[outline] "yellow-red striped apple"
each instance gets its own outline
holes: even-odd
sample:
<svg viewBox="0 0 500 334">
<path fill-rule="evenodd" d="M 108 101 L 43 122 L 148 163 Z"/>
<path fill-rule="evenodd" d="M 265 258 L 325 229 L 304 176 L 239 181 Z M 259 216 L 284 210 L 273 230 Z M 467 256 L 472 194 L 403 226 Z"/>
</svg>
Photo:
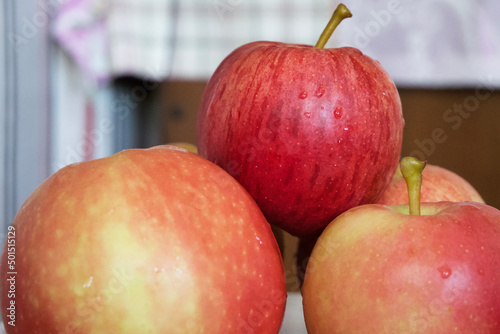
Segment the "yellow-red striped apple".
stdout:
<svg viewBox="0 0 500 334">
<path fill-rule="evenodd" d="M 58 171 L 39 186 L 22 206 L 11 227 L 14 243 L 6 243 L 1 262 L 3 320 L 8 334 L 48 333 L 117 333 L 124 334 L 153 333 L 278 333 L 284 313 L 286 290 L 283 266 L 279 250 L 268 223 L 252 198 L 233 178 L 219 167 L 196 155 L 164 146 L 147 149 L 126 150 L 106 158 L 70 165 Z"/>
<path fill-rule="evenodd" d="M 421 202 L 451 201 L 455 202 L 464 201 L 471 201 L 484 203 L 484 201 L 476 189 L 464 178 L 450 170 L 439 166 L 427 164 L 423 172 L 423 180 L 421 191 Z M 408 203 L 407 185 L 399 168 L 398 168 L 392 180 L 377 203 L 389 205 L 395 205 Z"/>
<path fill-rule="evenodd" d="M 315 245 L 308 265 L 302 290 L 305 322 L 309 334 L 348 334 L 371 333 L 384 334 L 405 333 L 424 333 L 428 334 L 459 333 L 495 334 L 500 333 L 500 211 L 485 204 L 474 202 L 442 202 L 418 204 L 412 194 L 409 205 L 389 206 L 379 204 L 363 205 L 352 209 L 337 217 L 322 233 Z"/>
</svg>

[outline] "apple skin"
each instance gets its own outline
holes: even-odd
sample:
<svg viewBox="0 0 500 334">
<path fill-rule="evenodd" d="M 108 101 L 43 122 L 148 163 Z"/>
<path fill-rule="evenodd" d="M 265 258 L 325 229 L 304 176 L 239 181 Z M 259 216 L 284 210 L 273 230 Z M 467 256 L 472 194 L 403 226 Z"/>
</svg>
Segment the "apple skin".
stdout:
<svg viewBox="0 0 500 334">
<path fill-rule="evenodd" d="M 476 189 L 466 180 L 457 174 L 445 168 L 439 166 L 427 164 L 422 173 L 424 179 L 421 190 L 421 202 L 428 202 L 451 201 L 453 202 L 470 201 L 484 203 L 484 201 Z M 381 199 L 376 203 L 388 205 L 396 205 L 408 203 L 408 195 L 407 186 L 405 181 L 398 166 L 395 174 L 389 185 L 383 193 Z M 301 286 L 306 269 L 307 262 L 318 236 L 300 239 L 296 256 L 297 260 L 297 272 Z"/>
<path fill-rule="evenodd" d="M 215 71 L 204 91 L 199 111 L 197 129 L 199 154 L 225 169 L 245 187 L 256 201 L 269 221 L 295 236 L 318 234 L 337 215 L 357 205 L 376 202 L 393 176 L 399 161 L 404 123 L 399 95 L 393 81 L 378 62 L 362 54 L 358 49 L 347 47 L 328 49 L 316 49 L 311 46 L 260 41 L 243 45 L 227 56 Z"/>
<path fill-rule="evenodd" d="M 476 189 L 466 180 L 459 175 L 445 168 L 439 166 L 427 164 L 422 173 L 424 181 L 421 190 L 421 202 L 453 201 L 451 202 L 470 201 L 484 203 L 484 201 Z M 396 205 L 408 203 L 408 195 L 406 183 L 398 166 L 398 168 L 392 180 L 377 203 L 389 205 Z"/>
<path fill-rule="evenodd" d="M 184 142 L 173 142 L 175 143 L 170 143 L 166 145 L 171 146 L 179 148 L 192 153 L 198 154 L 198 150 L 196 146 L 196 145 L 190 143 Z"/>
<path fill-rule="evenodd" d="M 167 146 L 141 150 L 127 150 L 107 158 L 71 165 L 60 170 L 40 185 L 22 206 L 14 221 L 16 266 L 15 293 L 16 318 L 15 327 L 8 325 L 8 290 L 7 243 L 4 249 L 1 265 L 2 281 L 2 313 L 7 333 L 230 333 L 278 333 L 283 318 L 286 299 L 286 287 L 282 260 L 269 224 L 249 194 L 231 177 L 217 166 L 194 154 L 171 149 Z"/>
<path fill-rule="evenodd" d="M 331 223 L 320 236 L 314 248 L 308 265 L 302 290 L 305 322 L 309 334 L 326 333 L 376 333 L 380 334 L 409 333 L 441 334 L 446 333 L 495 334 L 500 332 L 500 211 L 484 204 L 473 202 L 440 202 L 422 204 L 422 216 L 409 216 L 407 205 L 390 207 L 376 204 L 361 206 L 348 211 Z"/>
</svg>

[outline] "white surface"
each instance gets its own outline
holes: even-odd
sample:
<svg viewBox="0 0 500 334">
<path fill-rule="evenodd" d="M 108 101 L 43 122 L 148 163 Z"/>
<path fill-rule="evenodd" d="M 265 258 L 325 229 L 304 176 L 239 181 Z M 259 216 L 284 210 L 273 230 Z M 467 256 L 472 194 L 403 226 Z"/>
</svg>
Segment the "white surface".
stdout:
<svg viewBox="0 0 500 334">
<path fill-rule="evenodd" d="M 300 293 L 296 292 L 289 292 L 288 295 L 287 302 L 283 324 L 279 334 L 307 334 L 307 333 L 304 321 L 302 303 L 302 297 Z"/>
</svg>

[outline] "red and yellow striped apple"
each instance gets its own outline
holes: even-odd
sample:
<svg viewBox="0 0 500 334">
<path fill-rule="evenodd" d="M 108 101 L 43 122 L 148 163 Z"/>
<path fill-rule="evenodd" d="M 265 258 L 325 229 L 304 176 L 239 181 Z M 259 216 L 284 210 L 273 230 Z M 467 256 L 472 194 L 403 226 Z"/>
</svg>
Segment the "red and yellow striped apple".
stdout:
<svg viewBox="0 0 500 334">
<path fill-rule="evenodd" d="M 484 203 L 484 201 L 476 189 L 466 180 L 459 175 L 449 170 L 439 166 L 427 164 L 422 173 L 424 181 L 421 188 L 421 202 L 428 202 L 451 201 L 453 202 L 470 201 Z M 399 167 L 398 168 L 395 175 L 377 203 L 388 205 L 396 205 L 408 203 L 408 197 L 407 186 Z M 298 277 L 301 284 L 305 273 L 308 260 L 318 236 L 302 238 L 299 241 L 296 258 L 297 272 Z"/>
<path fill-rule="evenodd" d="M 147 149 L 127 150 L 106 158 L 70 165 L 60 170 L 40 185 L 20 209 L 11 228 L 15 235 L 14 262 L 10 262 L 10 244 L 6 244 L 1 262 L 2 290 L 2 313 L 7 333 L 122 333 L 278 333 L 284 313 L 286 290 L 283 266 L 279 250 L 268 223 L 250 195 L 223 170 L 195 154 L 171 149 L 166 146 Z M 13 286 L 13 296 L 7 293 Z M 7 309 L 13 304 L 13 311 Z"/>
<path fill-rule="evenodd" d="M 228 55 L 218 67 L 209 81 L 203 94 L 198 116 L 198 147 L 200 155 L 222 167 L 238 180 L 251 194 L 270 222 L 297 236 L 313 235 L 319 233 L 335 217 L 346 210 L 355 206 L 376 201 L 390 181 L 396 169 L 400 155 L 404 122 L 398 92 L 391 78 L 378 62 L 351 47 L 323 48 L 331 32 L 341 19 L 351 14 L 341 5 L 316 46 L 260 41 L 241 46 Z"/>
<path fill-rule="evenodd" d="M 451 202 L 470 201 L 484 203 L 484 201 L 478 192 L 469 182 L 459 175 L 445 168 L 439 166 L 427 164 L 422 173 L 424 182 L 422 183 L 421 194 L 421 202 L 453 201 Z M 398 168 L 393 178 L 377 203 L 381 204 L 392 205 L 404 204 L 408 203 L 407 185 L 399 168 Z"/>
<path fill-rule="evenodd" d="M 302 290 L 305 321 L 309 334 L 409 333 L 443 334 L 442 333 L 500 334 L 500 211 L 485 204 L 474 202 L 449 202 L 423 203 L 420 208 L 418 201 L 411 196 L 409 205 L 389 206 L 378 204 L 365 205 L 354 208 L 337 217 L 323 232 L 315 245 L 308 265 Z"/>
<path fill-rule="evenodd" d="M 172 146 L 186 150 L 186 151 L 198 154 L 198 150 L 196 146 L 194 144 L 186 142 L 172 142 L 174 143 L 169 143 L 166 145 L 171 146 Z"/>
</svg>

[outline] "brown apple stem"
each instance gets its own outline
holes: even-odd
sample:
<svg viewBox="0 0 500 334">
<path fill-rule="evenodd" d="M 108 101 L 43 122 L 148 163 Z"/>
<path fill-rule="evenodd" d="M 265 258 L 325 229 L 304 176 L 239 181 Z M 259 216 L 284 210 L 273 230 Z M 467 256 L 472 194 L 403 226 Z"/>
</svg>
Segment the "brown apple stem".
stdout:
<svg viewBox="0 0 500 334">
<path fill-rule="evenodd" d="M 420 199 L 422 179 L 422 172 L 426 164 L 426 161 L 423 162 L 413 157 L 403 157 L 400 163 L 401 172 L 406 182 L 408 191 L 409 209 L 410 215 L 420 215 Z"/>
<path fill-rule="evenodd" d="M 322 33 L 315 46 L 315 48 L 320 49 L 324 48 L 324 47 L 331 36 L 333 32 L 342 20 L 346 18 L 352 17 L 352 15 L 348 8 L 342 3 L 337 6 L 330 20 L 325 28 Z"/>
</svg>

